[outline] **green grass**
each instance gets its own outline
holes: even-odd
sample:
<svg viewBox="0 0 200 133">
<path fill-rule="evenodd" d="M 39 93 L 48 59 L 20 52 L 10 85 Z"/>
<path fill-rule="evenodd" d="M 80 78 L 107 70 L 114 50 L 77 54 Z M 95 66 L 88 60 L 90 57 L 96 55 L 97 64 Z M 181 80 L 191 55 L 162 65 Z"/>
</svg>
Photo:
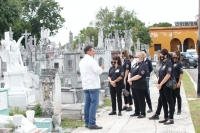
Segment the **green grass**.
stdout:
<svg viewBox="0 0 200 133">
<path fill-rule="evenodd" d="M 112 106 L 111 99 L 106 97 L 105 97 L 103 102 L 104 102 L 102 106 L 98 107 L 101 108 L 111 106 Z"/>
<path fill-rule="evenodd" d="M 183 86 L 185 90 L 186 96 L 188 98 L 197 98 L 197 93 L 191 80 L 189 76 L 186 72 L 184 72 L 182 80 L 183 80 Z"/>
<path fill-rule="evenodd" d="M 11 116 L 15 115 L 16 114 L 22 114 L 25 118 L 26 116 L 26 111 L 25 110 L 21 110 L 17 107 L 13 108 L 15 109 L 10 109 L 9 114 Z"/>
<path fill-rule="evenodd" d="M 71 120 L 66 118 L 62 118 L 61 123 L 61 127 L 64 128 L 70 128 L 74 129 L 80 127 L 84 125 L 84 122 L 80 120 Z"/>
<path fill-rule="evenodd" d="M 188 101 L 190 112 L 192 119 L 195 130 L 196 133 L 200 133 L 200 99 L 195 99 L 197 100 Z M 186 96 L 188 98 L 197 98 L 197 93 L 191 80 L 189 76 L 186 72 L 184 72 L 183 77 L 183 86 L 185 90 Z"/>
</svg>

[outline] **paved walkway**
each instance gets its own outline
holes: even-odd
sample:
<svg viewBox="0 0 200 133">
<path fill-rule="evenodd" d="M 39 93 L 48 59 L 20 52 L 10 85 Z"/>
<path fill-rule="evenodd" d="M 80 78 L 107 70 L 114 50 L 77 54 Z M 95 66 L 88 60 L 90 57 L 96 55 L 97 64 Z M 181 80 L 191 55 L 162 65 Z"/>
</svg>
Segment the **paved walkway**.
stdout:
<svg viewBox="0 0 200 133">
<path fill-rule="evenodd" d="M 174 119 L 175 123 L 171 125 L 164 125 L 160 123 L 158 123 L 158 120 L 149 120 L 148 118 L 153 115 L 155 111 L 157 106 L 159 93 L 158 90 L 155 85 L 156 80 L 156 76 L 153 74 L 152 76 L 151 74 L 150 87 L 152 104 L 154 111 L 153 113 L 147 113 L 146 118 L 140 119 L 136 117 L 130 117 L 130 113 L 131 114 L 135 113 L 133 111 L 129 112 L 127 112 L 123 111 L 122 116 L 116 116 L 118 115 L 112 116 L 107 115 L 111 111 L 111 107 L 110 107 L 104 111 L 101 115 L 97 117 L 97 125 L 101 126 L 104 128 L 100 130 L 91 130 L 84 127 L 80 127 L 72 132 L 73 133 L 195 133 L 190 114 L 183 86 L 182 86 L 181 90 L 182 102 L 182 114 L 177 116 L 176 111 L 177 113 L 177 107 L 174 115 Z M 163 119 L 163 109 L 161 112 L 160 119 Z"/>
</svg>

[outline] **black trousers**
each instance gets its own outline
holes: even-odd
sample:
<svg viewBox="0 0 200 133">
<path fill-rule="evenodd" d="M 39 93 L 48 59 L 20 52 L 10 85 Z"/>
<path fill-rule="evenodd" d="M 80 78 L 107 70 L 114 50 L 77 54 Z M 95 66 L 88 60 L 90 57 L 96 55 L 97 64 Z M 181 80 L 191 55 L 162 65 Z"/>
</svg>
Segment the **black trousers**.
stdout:
<svg viewBox="0 0 200 133">
<path fill-rule="evenodd" d="M 127 104 L 132 105 L 133 104 L 132 97 L 130 89 L 130 86 L 128 82 L 126 83 L 126 89 L 129 93 L 129 96 L 127 98 L 123 93 L 124 99 L 124 103 Z M 124 89 L 125 88 L 125 84 L 124 87 L 121 89 Z"/>
<path fill-rule="evenodd" d="M 156 113 L 154 114 L 160 115 L 162 107 L 162 102 L 160 97 L 159 95 L 157 108 L 156 111 Z"/>
<path fill-rule="evenodd" d="M 151 101 L 150 96 L 148 93 L 148 91 L 145 91 L 145 96 L 147 104 L 150 110 L 151 108 L 152 110 L 152 105 Z"/>
<path fill-rule="evenodd" d="M 162 102 L 163 107 L 164 111 L 164 118 L 167 119 L 165 118 L 173 119 L 174 111 L 174 104 L 172 96 L 172 90 L 169 88 L 164 84 L 159 91 L 161 100 Z M 169 112 L 170 114 L 168 118 L 168 106 L 169 104 L 169 108 L 170 112 Z"/>
<path fill-rule="evenodd" d="M 176 103 L 176 99 L 177 97 L 178 109 L 179 110 L 181 110 L 182 99 L 181 98 L 180 92 L 180 88 L 176 88 L 176 89 L 172 91 L 172 95 L 174 104 L 174 109 L 175 107 Z M 177 83 L 179 80 L 180 79 L 176 79 Z"/>
<path fill-rule="evenodd" d="M 147 90 L 145 89 L 136 89 L 132 88 L 133 98 L 134 99 L 135 113 L 138 114 L 146 115 L 146 107 L 145 98 L 145 94 Z"/>
<path fill-rule="evenodd" d="M 122 109 L 122 86 L 120 86 L 112 87 L 110 84 L 110 91 L 111 97 L 112 107 L 112 111 L 116 111 L 116 96 L 117 96 L 118 110 L 120 113 Z"/>
</svg>

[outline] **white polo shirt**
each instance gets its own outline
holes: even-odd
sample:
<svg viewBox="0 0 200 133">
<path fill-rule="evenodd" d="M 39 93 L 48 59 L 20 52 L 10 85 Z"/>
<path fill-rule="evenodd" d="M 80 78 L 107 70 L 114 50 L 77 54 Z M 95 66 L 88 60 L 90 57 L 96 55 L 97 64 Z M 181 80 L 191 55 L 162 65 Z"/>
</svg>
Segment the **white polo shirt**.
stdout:
<svg viewBox="0 0 200 133">
<path fill-rule="evenodd" d="M 85 53 L 84 58 L 82 58 L 79 64 L 80 71 L 81 75 L 82 84 L 83 90 L 94 89 L 100 88 L 100 79 L 99 75 L 102 74 L 102 68 L 100 68 L 100 67 L 96 61 L 91 56 L 87 54 L 86 55 Z"/>
</svg>

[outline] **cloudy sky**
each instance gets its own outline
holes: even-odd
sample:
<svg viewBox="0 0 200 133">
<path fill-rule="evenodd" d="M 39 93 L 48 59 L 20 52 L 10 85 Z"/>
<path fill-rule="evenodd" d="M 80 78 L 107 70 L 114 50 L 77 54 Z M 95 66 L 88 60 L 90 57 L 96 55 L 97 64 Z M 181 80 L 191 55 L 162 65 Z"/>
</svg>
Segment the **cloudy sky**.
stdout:
<svg viewBox="0 0 200 133">
<path fill-rule="evenodd" d="M 129 10 L 133 10 L 137 13 L 137 17 L 143 22 L 147 25 L 151 25 L 155 23 L 164 22 L 168 22 L 174 25 L 175 20 L 176 21 L 195 21 L 195 17 L 198 13 L 198 0 L 55 0 L 60 3 L 61 7 L 63 7 L 64 8 L 61 14 L 65 19 L 66 20 L 64 28 L 60 29 L 58 34 L 55 36 L 51 38 L 51 40 L 56 42 L 57 43 L 60 41 L 62 45 L 63 45 L 68 42 L 69 31 L 72 31 L 74 36 L 76 36 L 82 28 L 89 26 L 89 22 L 94 20 L 96 12 L 99 11 L 100 7 L 105 8 L 106 6 L 110 9 L 111 9 L 115 6 L 121 5 L 125 7 Z"/>
</svg>

